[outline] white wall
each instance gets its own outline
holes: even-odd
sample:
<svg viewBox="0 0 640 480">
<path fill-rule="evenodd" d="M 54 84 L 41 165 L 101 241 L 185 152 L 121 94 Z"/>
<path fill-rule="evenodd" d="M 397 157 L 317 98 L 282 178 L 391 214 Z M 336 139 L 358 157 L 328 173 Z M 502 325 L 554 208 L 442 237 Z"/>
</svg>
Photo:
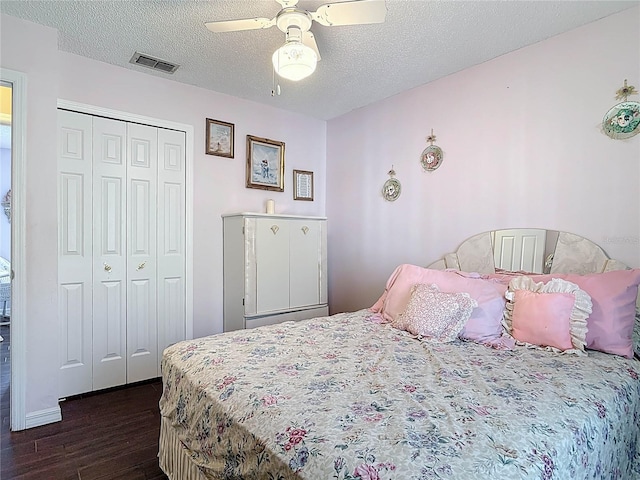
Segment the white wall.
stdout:
<svg viewBox="0 0 640 480">
<path fill-rule="evenodd" d="M 275 198 L 277 213 L 325 215 L 325 197 L 326 122 L 187 85 L 128 69 L 120 68 L 57 50 L 57 31 L 5 15 L 1 15 L 1 66 L 27 74 L 27 239 L 28 317 L 27 334 L 27 414 L 57 406 L 58 335 L 57 304 L 56 120 L 57 99 L 62 99 L 192 125 L 195 131 L 194 186 L 194 336 L 222 332 L 222 214 L 241 211 L 263 211 L 266 198 Z M 245 188 L 246 134 L 285 141 L 285 192 L 281 193 Z M 235 123 L 235 159 L 205 155 L 205 121 L 207 117 Z M 314 170 L 315 202 L 292 201 L 292 169 Z M 270 86 L 265 86 L 265 96 L 269 95 Z"/>
<path fill-rule="evenodd" d="M 388 275 L 401 262 L 428 265 L 454 249 L 470 235 L 498 228 L 535 227 L 564 230 L 581 235 L 601 245 L 610 255 L 633 267 L 640 267 L 640 134 L 628 140 L 612 140 L 599 131 L 603 115 L 616 103 L 615 92 L 626 79 L 640 89 L 640 8 L 634 8 L 474 67 L 350 113 L 328 122 L 327 173 L 327 215 L 329 219 L 329 298 L 332 313 L 370 307 L 382 292 Z M 432 173 L 423 171 L 418 160 L 432 128 L 445 155 L 442 165 Z M 381 198 L 381 187 L 392 164 L 403 187 L 399 200 L 389 203 Z"/>
</svg>

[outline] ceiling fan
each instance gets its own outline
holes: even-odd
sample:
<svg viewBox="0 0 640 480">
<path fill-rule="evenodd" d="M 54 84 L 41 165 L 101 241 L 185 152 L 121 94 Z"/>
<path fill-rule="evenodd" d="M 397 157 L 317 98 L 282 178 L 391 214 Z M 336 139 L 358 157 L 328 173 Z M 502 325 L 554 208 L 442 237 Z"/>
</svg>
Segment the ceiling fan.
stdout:
<svg viewBox="0 0 640 480">
<path fill-rule="evenodd" d="M 325 26 L 335 26 L 383 23 L 386 16 L 386 9 L 385 0 L 354 0 L 331 3 L 320 6 L 314 13 L 297 7 L 298 0 L 275 0 L 283 7 L 274 18 L 252 18 L 233 20 L 206 22 L 205 26 L 211 31 L 216 33 L 249 30 L 265 29 L 276 25 L 285 35 L 285 44 L 274 52 L 272 59 L 274 69 L 281 77 L 291 80 L 298 81 L 312 74 L 315 70 L 317 62 L 321 57 L 313 34 L 310 30 L 313 21 Z"/>
</svg>

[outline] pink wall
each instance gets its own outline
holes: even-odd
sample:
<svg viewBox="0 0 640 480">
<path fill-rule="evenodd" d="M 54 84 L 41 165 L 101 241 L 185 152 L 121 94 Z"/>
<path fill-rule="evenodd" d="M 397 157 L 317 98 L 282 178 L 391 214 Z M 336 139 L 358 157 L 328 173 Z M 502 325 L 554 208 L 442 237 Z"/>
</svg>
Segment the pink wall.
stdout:
<svg viewBox="0 0 640 480">
<path fill-rule="evenodd" d="M 58 341 L 59 331 L 57 318 L 57 229 L 56 192 L 56 108 L 58 84 L 57 47 L 57 32 L 53 29 L 17 20 L 1 14 L 0 45 L 0 58 L 2 67 L 27 74 L 26 111 L 27 134 L 25 175 L 26 179 L 26 272 L 16 272 L 16 277 L 20 275 L 26 278 L 27 298 L 26 326 L 27 344 L 26 414 L 56 407 L 58 402 Z"/>
<path fill-rule="evenodd" d="M 627 77 L 629 83 L 640 87 L 640 8 L 635 8 L 517 51 L 358 110 L 328 122 L 327 171 L 327 215 L 329 219 L 329 276 L 331 312 L 347 311 L 370 306 L 382 292 L 386 280 L 396 265 L 405 262 L 427 265 L 453 250 L 470 235 L 497 228 L 532 227 L 566 230 L 586 237 L 601 245 L 610 255 L 634 267 L 640 267 L 640 134 L 628 140 L 612 140 L 600 132 L 600 122 L 610 107 L 617 103 L 615 92 Z M 423 171 L 418 160 L 432 128 L 445 155 L 443 164 L 433 172 Z M 399 200 L 389 203 L 382 199 L 381 190 L 392 164 L 403 187 Z"/>
<path fill-rule="evenodd" d="M 276 199 L 276 213 L 325 215 L 325 197 L 326 122 L 176 82 L 130 69 L 120 68 L 57 50 L 57 31 L 5 15 L 1 15 L 1 66 L 27 74 L 27 238 L 27 255 L 29 302 L 27 334 L 27 415 L 57 406 L 58 386 L 57 258 L 56 165 L 56 112 L 58 99 L 88 104 L 109 109 L 191 125 L 195 131 L 194 146 L 194 337 L 222 332 L 222 213 L 263 211 L 266 198 Z M 271 192 L 245 188 L 246 134 L 285 141 L 285 192 Z M 205 155 L 205 121 L 207 117 L 235 123 L 235 159 Z M 292 201 L 292 169 L 314 170 L 314 202 Z M 270 98 L 270 85 L 265 85 L 265 96 Z"/>
<path fill-rule="evenodd" d="M 222 223 L 221 214 L 245 211 L 264 212 L 266 198 L 274 198 L 277 213 L 324 215 L 325 193 L 326 122 L 315 119 L 143 73 L 114 66 L 64 52 L 58 52 L 60 65 L 59 98 L 135 114 L 192 125 L 194 131 L 194 337 L 222 332 Z M 273 139 L 285 142 L 285 192 L 271 192 L 245 188 L 246 134 Z M 211 118 L 233 123 L 235 127 L 235 150 L 233 159 L 205 155 L 205 118 Z M 292 191 L 292 169 L 313 170 L 316 193 L 313 202 L 294 201 Z M 269 90 L 265 88 L 265 98 L 270 98 Z"/>
</svg>

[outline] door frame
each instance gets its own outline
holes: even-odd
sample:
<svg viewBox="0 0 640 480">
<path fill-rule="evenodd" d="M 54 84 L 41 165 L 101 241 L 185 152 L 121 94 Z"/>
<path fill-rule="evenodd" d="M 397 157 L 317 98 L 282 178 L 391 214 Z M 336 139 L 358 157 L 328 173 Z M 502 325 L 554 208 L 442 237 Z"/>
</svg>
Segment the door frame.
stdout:
<svg viewBox="0 0 640 480">
<path fill-rule="evenodd" d="M 27 335 L 26 314 L 27 297 L 26 280 L 26 207 L 26 147 L 27 77 L 24 73 L 2 68 L 0 72 L 0 80 L 12 84 L 12 109 L 11 132 L 12 137 L 11 156 L 11 186 L 12 190 L 11 213 L 11 348 L 10 426 L 13 431 L 26 429 L 26 339 Z"/>
</svg>

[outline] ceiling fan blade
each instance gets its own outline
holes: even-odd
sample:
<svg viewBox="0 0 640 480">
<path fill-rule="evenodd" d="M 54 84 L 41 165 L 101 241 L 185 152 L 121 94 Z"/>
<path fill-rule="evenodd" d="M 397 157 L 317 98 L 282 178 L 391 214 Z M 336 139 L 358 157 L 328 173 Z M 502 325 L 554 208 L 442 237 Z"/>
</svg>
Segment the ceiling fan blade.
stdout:
<svg viewBox="0 0 640 480">
<path fill-rule="evenodd" d="M 315 12 L 311 13 L 313 20 L 325 26 L 335 26 L 361 24 L 372 24 L 384 22 L 387 10 L 384 0 L 353 0 L 349 1 L 326 4 L 319 7 Z"/>
<path fill-rule="evenodd" d="M 221 32 L 226 32 L 261 29 L 265 29 L 275 25 L 275 19 L 259 18 L 252 18 L 250 19 L 245 19 L 222 21 L 218 21 L 206 22 L 205 25 L 210 31 L 218 33 Z"/>
<path fill-rule="evenodd" d="M 298 4 L 298 0 L 274 0 L 278 3 L 284 8 L 292 7 Z"/>
<path fill-rule="evenodd" d="M 320 61 L 321 57 L 316 43 L 314 34 L 310 31 L 307 31 L 302 34 L 302 43 L 307 46 L 313 49 L 315 52 L 317 56 L 317 60 Z"/>
</svg>

